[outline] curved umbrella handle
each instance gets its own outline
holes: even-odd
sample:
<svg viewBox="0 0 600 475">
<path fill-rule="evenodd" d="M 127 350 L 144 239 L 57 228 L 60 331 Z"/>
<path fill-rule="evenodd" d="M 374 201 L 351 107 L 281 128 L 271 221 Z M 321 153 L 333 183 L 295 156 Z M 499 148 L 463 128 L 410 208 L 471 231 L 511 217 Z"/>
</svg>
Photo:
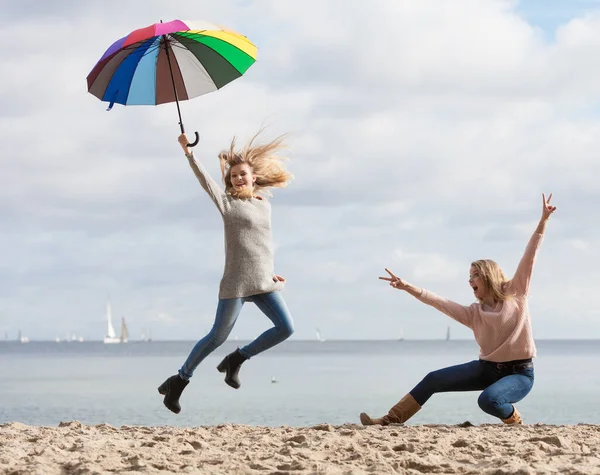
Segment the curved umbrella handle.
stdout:
<svg viewBox="0 0 600 475">
<path fill-rule="evenodd" d="M 194 142 L 187 144 L 188 147 L 195 147 L 199 142 L 199 135 L 197 131 L 193 133 L 195 133 L 195 138 Z"/>
</svg>

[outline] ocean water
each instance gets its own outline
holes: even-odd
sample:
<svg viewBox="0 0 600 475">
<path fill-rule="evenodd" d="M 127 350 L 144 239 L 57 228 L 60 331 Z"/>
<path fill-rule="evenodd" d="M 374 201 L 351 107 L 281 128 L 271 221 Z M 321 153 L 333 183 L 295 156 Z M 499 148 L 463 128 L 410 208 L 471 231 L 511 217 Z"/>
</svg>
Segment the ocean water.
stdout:
<svg viewBox="0 0 600 475">
<path fill-rule="evenodd" d="M 108 346 L 100 342 L 67 343 L 41 342 L 0 342 L 0 422 L 19 421 L 27 424 L 56 426 L 60 421 L 78 420 L 86 424 L 199 426 L 229 423 L 278 426 L 282 425 L 303 426 L 327 422 L 333 424 L 358 423 L 358 414 L 363 411 L 373 415 L 382 415 L 431 370 L 477 359 L 478 349 L 474 341 L 298 341 L 290 340 L 246 362 L 241 371 L 242 388 L 235 390 L 226 385 L 216 367 L 221 358 L 243 342 L 227 342 L 200 365 L 181 399 L 183 410 L 179 415 L 172 414 L 163 405 L 156 387 L 180 367 L 195 342 L 135 342 Z M 535 361 L 535 384 L 532 391 L 518 406 L 526 422 L 553 424 L 600 423 L 600 341 L 547 341 L 537 341 L 538 355 Z M 409 424 L 497 423 L 497 419 L 483 413 L 477 405 L 478 392 L 435 394 Z"/>
</svg>

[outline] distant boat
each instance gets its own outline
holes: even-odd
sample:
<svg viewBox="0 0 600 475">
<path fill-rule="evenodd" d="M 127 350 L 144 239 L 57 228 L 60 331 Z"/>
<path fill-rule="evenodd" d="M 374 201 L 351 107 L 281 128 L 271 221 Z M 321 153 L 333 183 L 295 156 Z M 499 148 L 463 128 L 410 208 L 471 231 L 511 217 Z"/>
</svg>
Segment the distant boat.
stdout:
<svg viewBox="0 0 600 475">
<path fill-rule="evenodd" d="M 398 341 L 404 341 L 403 331 L 402 328 L 400 331 L 400 335 L 398 339 Z"/>
<path fill-rule="evenodd" d="M 106 316 L 107 320 L 107 333 L 104 339 L 104 344 L 120 343 L 120 339 L 117 338 L 115 330 L 112 324 L 111 309 L 110 302 L 107 302 Z"/>
<path fill-rule="evenodd" d="M 275 377 L 276 376 L 272 376 L 272 378 L 271 383 L 273 384 L 278 382 Z"/>
<path fill-rule="evenodd" d="M 120 341 L 123 343 L 127 343 L 128 339 L 128 330 L 124 317 L 122 317 L 121 330 L 120 337 Z"/>
<path fill-rule="evenodd" d="M 152 329 L 148 328 L 148 335 L 142 334 L 141 339 L 144 342 L 151 342 L 152 340 L 151 334 L 151 330 Z"/>
<path fill-rule="evenodd" d="M 104 338 L 104 344 L 127 343 L 128 339 L 128 331 L 126 323 L 124 318 L 122 318 L 121 329 L 119 338 L 116 334 L 115 330 L 112 324 L 112 319 L 110 302 L 107 302 L 106 319 L 107 317 L 107 334 Z"/>
<path fill-rule="evenodd" d="M 446 337 L 446 341 L 449 341 L 450 339 L 450 326 L 448 326 L 447 329 Z"/>
<path fill-rule="evenodd" d="M 18 341 L 21 343 L 27 343 L 29 342 L 29 338 L 25 336 L 22 336 L 22 334 L 21 330 L 19 330 L 18 335 Z"/>
<path fill-rule="evenodd" d="M 70 332 L 65 335 L 64 339 L 60 339 L 59 337 L 54 338 L 56 343 L 61 343 L 66 342 L 64 343 L 77 342 L 84 342 L 84 338 L 82 336 L 78 336 Z"/>
<path fill-rule="evenodd" d="M 322 338 L 319 328 L 316 328 L 316 337 L 317 341 L 323 342 L 326 340 Z"/>
</svg>

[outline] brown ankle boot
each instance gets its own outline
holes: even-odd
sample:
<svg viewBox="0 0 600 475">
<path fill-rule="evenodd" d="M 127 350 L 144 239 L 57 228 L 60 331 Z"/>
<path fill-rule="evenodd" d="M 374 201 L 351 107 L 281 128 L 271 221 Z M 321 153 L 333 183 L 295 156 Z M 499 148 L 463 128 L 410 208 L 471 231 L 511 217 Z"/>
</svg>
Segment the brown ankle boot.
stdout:
<svg viewBox="0 0 600 475">
<path fill-rule="evenodd" d="M 512 406 L 514 410 L 513 413 L 510 417 L 506 419 L 502 419 L 503 423 L 506 424 L 510 425 L 519 424 L 523 424 L 523 421 L 521 416 L 516 407 Z"/>
<path fill-rule="evenodd" d="M 389 410 L 388 414 L 380 418 L 373 419 L 365 413 L 360 413 L 360 420 L 363 425 L 388 425 L 392 423 L 403 423 L 408 420 L 422 408 L 410 394 L 407 394 L 394 406 Z"/>
</svg>

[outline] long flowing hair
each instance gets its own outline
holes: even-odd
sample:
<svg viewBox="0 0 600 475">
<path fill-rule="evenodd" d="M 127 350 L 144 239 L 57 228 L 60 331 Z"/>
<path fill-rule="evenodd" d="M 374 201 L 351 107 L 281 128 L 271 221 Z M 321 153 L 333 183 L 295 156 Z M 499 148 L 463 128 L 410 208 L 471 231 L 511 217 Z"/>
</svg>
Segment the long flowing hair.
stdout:
<svg viewBox="0 0 600 475">
<path fill-rule="evenodd" d="M 278 152 L 287 147 L 285 142 L 287 135 L 283 134 L 267 142 L 259 143 L 258 138 L 265 128 L 261 128 L 246 144 L 240 151 L 235 150 L 236 138 L 232 139 L 229 149 L 219 153 L 220 166 L 226 193 L 236 198 L 249 198 L 258 193 L 270 195 L 268 189 L 274 187 L 285 188 L 294 176 L 285 168 L 284 163 L 288 158 L 279 155 Z M 251 191 L 241 192 L 235 189 L 231 183 L 231 167 L 245 163 L 251 167 L 255 180 L 254 186 Z"/>
<path fill-rule="evenodd" d="M 504 301 L 510 298 L 510 294 L 507 293 L 507 288 L 508 280 L 500 266 L 495 261 L 487 259 L 483 259 L 472 262 L 471 265 L 476 269 L 485 285 L 486 290 L 490 291 L 495 301 Z"/>
</svg>

